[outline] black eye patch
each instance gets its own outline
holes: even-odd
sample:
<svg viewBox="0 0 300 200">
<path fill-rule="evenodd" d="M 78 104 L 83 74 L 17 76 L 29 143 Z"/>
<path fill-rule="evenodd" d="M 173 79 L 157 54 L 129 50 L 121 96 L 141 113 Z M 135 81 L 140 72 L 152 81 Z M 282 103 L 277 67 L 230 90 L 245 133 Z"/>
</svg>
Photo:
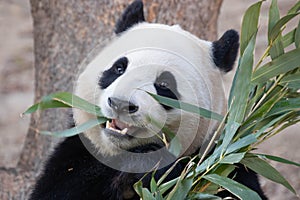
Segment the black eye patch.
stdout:
<svg viewBox="0 0 300 200">
<path fill-rule="evenodd" d="M 128 59 L 125 57 L 120 57 L 112 66 L 112 67 L 102 73 L 102 75 L 100 78 L 98 83 L 101 89 L 105 89 L 106 88 L 111 84 L 120 76 L 125 73 L 128 63 Z"/>
<path fill-rule="evenodd" d="M 166 71 L 162 73 L 161 73 L 159 77 L 157 77 L 156 82 L 155 80 L 154 86 L 156 90 L 158 95 L 170 98 L 177 100 L 180 98 L 180 95 L 178 91 L 177 90 L 177 84 L 174 76 L 170 72 Z M 170 107 L 162 104 L 163 107 L 167 110 L 173 109 Z"/>
</svg>

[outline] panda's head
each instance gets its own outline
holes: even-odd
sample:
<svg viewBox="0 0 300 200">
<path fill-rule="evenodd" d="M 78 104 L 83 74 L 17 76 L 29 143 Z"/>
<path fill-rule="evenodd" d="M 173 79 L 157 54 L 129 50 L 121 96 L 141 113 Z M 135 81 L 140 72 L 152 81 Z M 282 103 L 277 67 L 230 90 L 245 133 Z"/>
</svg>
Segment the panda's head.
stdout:
<svg viewBox="0 0 300 200">
<path fill-rule="evenodd" d="M 223 115 L 226 107 L 221 75 L 232 69 L 238 51 L 238 34 L 232 30 L 227 31 L 220 39 L 214 42 L 204 41 L 186 31 L 182 30 L 178 25 L 172 26 L 157 24 L 144 23 L 143 6 L 142 1 L 135 1 L 125 11 L 118 23 L 115 30 L 117 37 L 110 45 L 100 52 L 79 76 L 76 88 L 76 95 L 100 106 L 105 117 L 111 119 L 107 124 L 91 129 L 84 133 L 102 155 L 115 155 L 136 148 L 140 148 L 155 145 L 162 145 L 162 132 L 158 124 L 165 126 L 177 135 L 182 147 L 181 154 L 189 155 L 205 144 L 218 125 L 216 121 L 205 119 L 194 114 L 162 105 L 149 95 L 148 92 L 200 106 Z M 95 117 L 80 110 L 74 110 L 74 117 L 77 124 L 81 124 Z"/>
</svg>

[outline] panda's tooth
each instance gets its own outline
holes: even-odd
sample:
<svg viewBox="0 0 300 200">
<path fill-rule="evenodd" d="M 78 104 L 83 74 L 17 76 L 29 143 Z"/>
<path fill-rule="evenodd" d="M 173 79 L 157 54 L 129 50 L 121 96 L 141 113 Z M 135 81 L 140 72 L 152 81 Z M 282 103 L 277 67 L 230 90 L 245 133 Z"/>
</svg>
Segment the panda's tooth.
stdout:
<svg viewBox="0 0 300 200">
<path fill-rule="evenodd" d="M 107 120 L 106 124 L 106 128 L 110 128 L 110 122 Z"/>
<path fill-rule="evenodd" d="M 127 133 L 128 129 L 129 128 L 124 128 L 120 133 L 124 135 Z"/>
</svg>

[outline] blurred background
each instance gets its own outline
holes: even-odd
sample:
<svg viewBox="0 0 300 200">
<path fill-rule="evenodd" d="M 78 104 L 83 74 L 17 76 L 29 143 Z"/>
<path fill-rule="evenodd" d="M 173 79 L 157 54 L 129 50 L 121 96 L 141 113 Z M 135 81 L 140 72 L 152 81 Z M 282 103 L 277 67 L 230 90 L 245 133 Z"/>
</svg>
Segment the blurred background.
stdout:
<svg viewBox="0 0 300 200">
<path fill-rule="evenodd" d="M 21 118 L 20 114 L 33 103 L 34 91 L 34 70 L 33 66 L 34 62 L 33 47 L 33 31 L 29 0 L 0 0 L 0 103 L 1 107 L 0 112 L 0 166 L 11 167 L 15 166 L 22 148 L 29 124 L 30 117 L 28 116 Z M 297 124 L 259 146 L 258 152 L 284 157 L 293 161 L 300 163 L 300 124 Z M 248 7 L 257 0 L 249 0 L 245 1 L 239 0 L 223 0 L 222 8 L 220 13 L 218 29 L 220 35 L 228 29 L 232 28 L 239 31 L 243 14 Z M 275 184 L 265 179 L 261 178 L 261 183 L 268 196 L 272 200 L 281 200 L 285 199 L 289 200 L 300 199 L 280 185 Z M 267 28 L 269 1 L 263 3 L 260 21 L 260 31 L 257 39 L 256 60 L 261 55 L 267 44 L 266 32 Z M 300 168 L 293 166 L 272 162 L 273 166 L 281 172 L 288 180 L 298 193 L 300 193 Z M 290 7 L 298 1 L 296 0 L 278 0 L 281 14 L 285 14 Z M 230 88 L 231 80 L 234 73 L 230 72 L 226 77 L 226 89 Z M 292 23 L 296 24 L 297 20 Z"/>
</svg>

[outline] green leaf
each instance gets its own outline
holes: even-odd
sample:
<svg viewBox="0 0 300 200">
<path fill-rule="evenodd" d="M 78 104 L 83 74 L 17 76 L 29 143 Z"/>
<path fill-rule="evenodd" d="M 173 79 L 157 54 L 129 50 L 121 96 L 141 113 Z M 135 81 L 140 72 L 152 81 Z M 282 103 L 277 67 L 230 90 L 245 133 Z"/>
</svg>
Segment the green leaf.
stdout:
<svg viewBox="0 0 300 200">
<path fill-rule="evenodd" d="M 174 108 L 181 109 L 188 112 L 197 114 L 206 118 L 213 119 L 218 121 L 222 121 L 223 117 L 223 116 L 212 111 L 187 103 L 176 100 L 169 98 L 161 96 L 152 93 L 146 92 L 150 95 L 156 100 L 160 103 Z"/>
<path fill-rule="evenodd" d="M 280 55 L 284 54 L 284 47 L 282 42 L 282 38 L 281 33 L 275 40 L 270 50 L 270 55 L 272 59 L 273 60 L 280 56 Z"/>
<path fill-rule="evenodd" d="M 300 13 L 296 13 L 292 14 L 289 14 L 283 17 L 278 21 L 277 22 L 273 27 L 271 30 L 269 36 L 268 34 L 269 41 L 274 41 L 279 34 L 281 33 L 282 29 L 283 26 L 288 22 L 299 14 Z"/>
<path fill-rule="evenodd" d="M 295 34 L 295 41 L 294 39 L 295 43 L 296 48 L 300 48 L 300 20 L 299 20 L 297 28 Z"/>
<path fill-rule="evenodd" d="M 22 115 L 29 114 L 36 112 L 38 110 L 45 110 L 51 108 L 70 108 L 70 106 L 61 102 L 55 101 L 54 101 L 51 99 L 48 98 L 51 96 L 47 96 L 43 98 L 41 102 L 35 104 L 28 108 Z"/>
<path fill-rule="evenodd" d="M 220 161 L 220 163 L 225 164 L 230 164 L 239 163 L 244 157 L 246 152 L 242 152 L 244 153 L 233 153 L 226 156 Z"/>
<path fill-rule="evenodd" d="M 271 35 L 271 31 L 275 25 L 278 20 L 279 22 L 280 16 L 279 9 L 277 4 L 277 0 L 272 0 L 272 2 L 269 11 L 269 20 L 268 31 L 268 35 L 269 37 Z M 274 40 L 276 41 L 272 41 L 271 38 L 267 38 L 269 39 L 269 45 L 272 45 L 270 52 L 271 58 L 274 59 L 284 53 L 284 47 L 282 42 L 282 38 L 281 34 Z"/>
<path fill-rule="evenodd" d="M 222 198 L 215 196 L 211 194 L 201 193 L 193 193 L 189 195 L 187 199 L 188 200 L 222 200 Z"/>
<path fill-rule="evenodd" d="M 296 29 L 293 29 L 293 30 L 289 32 L 283 36 L 282 41 L 284 48 L 287 47 L 293 43 L 294 43 L 295 39 L 295 37 Z"/>
<path fill-rule="evenodd" d="M 240 124 L 238 123 L 229 121 L 226 125 L 225 128 L 225 135 L 223 139 L 222 143 L 220 147 L 222 151 L 221 152 L 222 155 L 226 150 L 228 146 L 232 141 L 232 139 L 234 136 L 236 132 L 240 126 Z"/>
<path fill-rule="evenodd" d="M 300 98 L 284 98 L 277 102 L 274 106 L 270 111 L 268 114 L 268 116 L 270 116 L 280 114 L 285 112 L 294 111 L 299 111 L 300 109 Z"/>
<path fill-rule="evenodd" d="M 108 120 L 105 118 L 96 118 L 98 119 L 93 119 L 86 122 L 80 125 L 73 127 L 73 128 L 61 131 L 54 132 L 48 131 L 40 131 L 41 134 L 54 136 L 59 137 L 69 137 L 85 132 L 85 131 L 94 127 L 101 124 L 105 123 Z"/>
<path fill-rule="evenodd" d="M 247 187 L 231 179 L 217 175 L 218 174 L 209 174 L 204 176 L 203 177 L 203 178 L 209 181 L 219 185 L 221 186 L 233 194 L 241 199 L 246 200 L 259 200 L 261 199 L 259 195 L 258 194 Z"/>
<path fill-rule="evenodd" d="M 240 149 L 250 145 L 256 142 L 257 141 L 256 137 L 252 134 L 239 139 L 228 147 L 225 154 L 229 154 L 236 151 L 240 150 Z"/>
<path fill-rule="evenodd" d="M 177 159 L 175 163 L 169 168 L 168 169 L 159 179 L 157 182 L 157 185 L 160 185 L 158 186 L 162 185 L 163 182 L 170 173 L 171 173 L 178 163 L 185 159 L 190 158 L 188 157 L 182 157 L 178 159 Z M 159 188 L 160 190 L 163 188 Z M 175 186 L 175 183 L 174 184 Z"/>
<path fill-rule="evenodd" d="M 217 169 L 212 172 L 215 174 L 217 174 L 221 176 L 226 177 L 230 174 L 236 169 L 235 165 L 229 164 L 221 164 L 223 165 L 218 165 Z"/>
<path fill-rule="evenodd" d="M 281 115 L 277 117 L 275 117 L 270 121 L 267 123 L 263 122 L 265 123 L 261 123 L 263 124 L 262 127 L 259 128 L 257 132 L 255 132 L 255 137 L 257 138 L 259 137 L 268 129 L 282 119 L 283 119 L 290 113 L 286 113 L 288 114 Z"/>
<path fill-rule="evenodd" d="M 279 162 L 286 164 L 295 165 L 295 166 L 300 167 L 300 163 L 295 163 L 297 162 L 290 161 L 286 159 L 276 156 L 264 154 L 256 154 L 258 157 L 271 160 Z"/>
<path fill-rule="evenodd" d="M 230 111 L 228 117 L 229 122 L 230 121 L 234 121 L 240 123 L 242 122 L 244 118 L 247 105 L 246 103 L 251 89 L 251 85 L 250 81 L 251 77 L 253 62 L 253 54 L 255 43 L 256 35 L 256 31 L 252 36 L 245 50 L 243 55 L 241 56 L 239 65 L 237 71 L 235 75 L 235 79 L 234 85 L 231 89 L 230 94 L 230 101 L 229 99 Z"/>
<path fill-rule="evenodd" d="M 150 183 L 150 189 L 151 193 L 152 193 L 156 192 L 158 187 L 157 188 L 157 184 L 154 177 L 155 172 L 153 172 L 152 175 Z"/>
<path fill-rule="evenodd" d="M 300 89 L 300 72 L 293 74 L 289 74 L 285 76 L 280 80 L 279 84 L 283 85 L 287 85 L 287 87 L 292 88 L 297 90 Z"/>
<path fill-rule="evenodd" d="M 288 183 L 288 182 L 278 171 L 265 161 L 255 156 L 250 156 L 246 157 L 240 162 L 245 165 L 252 170 L 258 174 L 259 174 L 277 183 L 280 183 L 294 193 L 296 193 L 292 186 Z"/>
<path fill-rule="evenodd" d="M 257 31 L 259 15 L 262 2 L 263 1 L 259 1 L 248 8 L 244 15 L 242 23 L 241 36 L 240 55 L 243 55 L 245 50 L 247 47 L 249 42 L 253 36 Z"/>
<path fill-rule="evenodd" d="M 278 6 L 277 0 L 272 0 L 269 11 L 269 15 L 268 30 L 268 35 L 272 34 L 271 33 L 272 28 L 274 27 L 276 23 L 280 18 L 280 14 Z"/>
<path fill-rule="evenodd" d="M 161 194 L 163 194 L 170 189 L 175 185 L 176 185 L 177 182 L 179 178 L 175 178 L 177 179 L 173 179 L 160 185 L 159 188 L 159 192 L 160 190 Z"/>
<path fill-rule="evenodd" d="M 299 67 L 300 67 L 300 47 L 299 49 L 295 49 L 282 55 L 270 62 L 255 70 L 252 76 L 252 80 L 250 80 L 254 83 L 260 83 L 265 82 L 268 80 L 281 74 L 287 73 L 287 72 Z"/>
<path fill-rule="evenodd" d="M 178 137 L 176 137 L 176 135 L 168 129 L 164 127 L 163 128 L 163 132 L 172 138 L 169 144 L 168 152 L 169 151 L 171 153 L 176 157 L 178 157 L 180 155 L 182 148 L 182 146 L 180 142 Z"/>
<path fill-rule="evenodd" d="M 288 15 L 289 14 L 297 13 L 300 9 L 300 1 L 299 1 L 288 11 Z"/>
<path fill-rule="evenodd" d="M 141 199 L 148 200 L 156 200 L 154 196 L 150 192 L 147 188 L 143 188 L 142 181 L 138 181 L 138 182 L 134 184 L 134 188 L 137 193 L 141 198 Z"/>
<path fill-rule="evenodd" d="M 30 114 L 37 111 L 38 110 L 43 110 L 51 108 L 57 108 L 61 107 L 72 108 L 77 108 L 97 116 L 103 117 L 103 116 L 99 107 L 93 104 L 92 104 L 85 100 L 77 96 L 67 92 L 59 92 L 48 95 L 42 98 L 40 102 L 35 104 L 25 111 L 23 114 Z"/>
<path fill-rule="evenodd" d="M 260 120 L 260 119 L 265 117 L 272 108 L 286 93 L 287 92 L 282 89 L 278 92 L 273 94 L 274 95 L 270 94 L 268 95 L 272 98 L 265 99 L 267 100 L 261 104 L 258 108 L 258 109 L 253 112 L 248 118 L 245 123 L 247 123 Z"/>
<path fill-rule="evenodd" d="M 188 193 L 192 187 L 193 181 L 193 177 L 184 177 L 186 178 L 179 179 L 177 182 L 177 183 L 173 189 L 169 194 L 167 197 L 167 200 L 180 199 L 185 199 Z"/>
</svg>

